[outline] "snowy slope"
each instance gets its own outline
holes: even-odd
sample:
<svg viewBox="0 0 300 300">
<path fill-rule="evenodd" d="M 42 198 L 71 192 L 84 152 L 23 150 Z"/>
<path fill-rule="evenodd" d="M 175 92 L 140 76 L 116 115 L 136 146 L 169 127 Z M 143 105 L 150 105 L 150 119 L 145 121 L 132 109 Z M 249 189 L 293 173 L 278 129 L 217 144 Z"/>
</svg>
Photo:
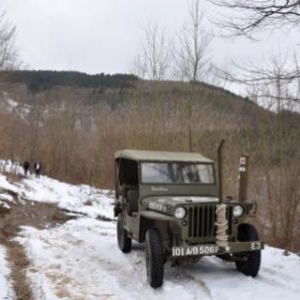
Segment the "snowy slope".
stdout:
<svg viewBox="0 0 300 300">
<path fill-rule="evenodd" d="M 104 191 L 86 186 L 72 186 L 43 176 L 38 179 L 30 177 L 17 183 L 7 181 L 5 176 L 0 174 L 0 188 L 10 189 L 18 193 L 21 199 L 25 200 L 45 201 L 55 203 L 65 210 L 80 212 L 82 216 L 57 227 L 40 230 L 30 227 L 23 227 L 20 235 L 16 240 L 24 246 L 31 263 L 27 271 L 27 275 L 32 285 L 36 299 L 54 300 L 59 299 L 85 299 L 89 300 L 106 299 L 211 299 L 219 300 L 282 299 L 296 300 L 300 299 L 300 258 L 294 254 L 283 256 L 283 250 L 267 247 L 263 251 L 261 271 L 255 279 L 247 277 L 236 271 L 235 266 L 213 257 L 206 257 L 202 259 L 195 265 L 184 268 L 173 268 L 167 264 L 165 268 L 165 279 L 163 287 L 155 290 L 148 286 L 145 271 L 144 246 L 133 242 L 133 250 L 128 254 L 123 254 L 118 248 L 116 238 L 116 221 L 104 221 L 95 218 L 104 216 L 110 220 L 113 219 L 112 208 L 113 198 L 109 191 Z M 7 296 L 9 289 L 9 283 L 4 275 L 5 282 L 1 280 L 3 265 L 0 260 L 0 290 L 4 289 Z M 4 193 L 0 193 L 0 199 L 7 197 Z M 6 255 L 1 250 L 0 258 Z M 10 271 L 5 269 L 6 274 Z"/>
</svg>

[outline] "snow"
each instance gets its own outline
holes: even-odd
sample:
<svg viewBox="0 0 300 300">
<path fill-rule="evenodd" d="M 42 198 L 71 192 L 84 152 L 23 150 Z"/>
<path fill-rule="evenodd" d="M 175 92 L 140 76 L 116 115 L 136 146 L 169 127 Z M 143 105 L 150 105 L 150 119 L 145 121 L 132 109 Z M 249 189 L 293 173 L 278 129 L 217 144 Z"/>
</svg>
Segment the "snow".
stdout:
<svg viewBox="0 0 300 300">
<path fill-rule="evenodd" d="M 116 223 L 113 217 L 113 195 L 110 191 L 98 189 L 84 185 L 71 185 L 43 176 L 36 178 L 32 174 L 18 182 L 9 181 L 5 176 L 0 174 L 0 201 L 5 198 L 3 190 L 10 190 L 18 194 L 23 201 L 32 200 L 39 202 L 47 202 L 56 203 L 60 208 L 73 213 L 78 213 L 79 217 L 57 226 L 40 230 L 30 227 L 22 227 L 19 235 L 16 239 L 24 248 L 31 263 L 27 270 L 27 277 L 30 282 L 36 299 L 54 300 L 59 299 L 86 299 L 90 300 L 103 299 L 181 299 L 250 300 L 281 299 L 298 300 L 300 291 L 300 258 L 295 254 L 283 255 L 283 250 L 269 247 L 262 251 L 262 263 L 259 275 L 255 278 L 247 277 L 236 271 L 234 264 L 226 263 L 215 257 L 204 257 L 197 264 L 185 268 L 171 267 L 168 262 L 165 267 L 165 276 L 164 285 L 158 289 L 153 289 L 148 285 L 146 277 L 144 251 L 144 245 L 133 242 L 132 251 L 127 254 L 122 253 L 117 246 L 116 231 Z M 5 249 L 0 247 L 0 299 L 11 299 L 12 291 L 9 276 L 10 271 L 5 259 Z"/>
<path fill-rule="evenodd" d="M 4 190 L 9 190 L 16 193 L 18 192 L 18 188 L 14 185 L 9 182 L 6 177 L 2 176 L 0 176 L 0 188 Z"/>
<path fill-rule="evenodd" d="M 4 247 L 1 246 L 0 249 L 0 299 L 12 299 L 9 297 L 13 297 L 14 294 L 12 290 L 11 284 L 8 279 L 10 274 L 10 271 L 7 265 L 7 263 L 5 259 L 6 255 L 6 251 Z"/>
<path fill-rule="evenodd" d="M 7 112 L 14 112 L 18 114 L 22 119 L 25 119 L 32 109 L 32 105 L 31 107 L 30 105 L 18 102 L 13 99 L 9 97 L 7 92 L 3 92 L 4 100 L 3 105 L 4 103 L 4 108 L 5 108 Z"/>
</svg>

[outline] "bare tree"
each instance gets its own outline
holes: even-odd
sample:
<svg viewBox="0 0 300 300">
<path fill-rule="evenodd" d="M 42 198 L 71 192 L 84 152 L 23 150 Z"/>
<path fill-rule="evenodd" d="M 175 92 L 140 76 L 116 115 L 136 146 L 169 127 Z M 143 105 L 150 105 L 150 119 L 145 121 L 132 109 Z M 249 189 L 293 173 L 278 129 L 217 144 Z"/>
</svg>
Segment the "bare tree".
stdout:
<svg viewBox="0 0 300 300">
<path fill-rule="evenodd" d="M 220 72 L 222 78 L 246 87 L 252 100 L 277 113 L 267 117 L 258 106 L 258 126 L 256 131 L 258 142 L 255 151 L 259 162 L 254 166 L 262 184 L 257 196 L 262 200 L 265 209 L 263 217 L 266 235 L 269 241 L 274 245 L 284 247 L 291 250 L 297 250 L 297 237 L 296 233 L 299 229 L 299 221 L 298 214 L 300 207 L 300 192 L 298 183 L 300 171 L 299 158 L 299 117 L 293 110 L 299 110 L 300 89 L 299 80 L 300 76 L 298 59 L 296 54 L 293 61 L 287 54 L 272 57 L 260 65 L 250 64 L 236 64 L 235 73 L 223 71 Z M 275 1 L 211 0 L 211 2 L 227 10 L 223 10 L 223 18 L 220 24 L 223 28 L 230 29 L 235 36 L 243 35 L 252 38 L 259 30 L 268 29 L 276 30 L 280 27 L 299 26 L 300 17 L 300 1 Z"/>
<path fill-rule="evenodd" d="M 5 12 L 1 12 L 3 13 L 0 13 L 0 69 L 3 70 L 11 69 L 15 69 L 20 66 L 20 60 L 19 62 L 18 52 L 15 44 L 16 28 L 16 27 L 11 24 L 6 18 Z"/>
<path fill-rule="evenodd" d="M 175 61 L 182 80 L 188 80 L 193 82 L 198 81 L 202 78 L 206 72 L 206 65 L 208 65 L 208 57 L 207 52 L 209 45 L 211 41 L 211 37 L 205 30 L 203 24 L 203 14 L 200 10 L 200 0 L 192 0 L 189 4 L 188 14 L 188 19 L 186 23 L 185 23 L 181 32 L 178 36 L 178 44 L 177 49 L 175 52 Z"/>
<path fill-rule="evenodd" d="M 167 38 L 164 30 L 161 30 L 158 25 L 153 25 L 149 24 L 147 28 L 144 30 L 144 34 L 142 43 L 133 64 L 133 71 L 137 76 L 153 80 L 162 80 L 167 77 L 170 66 L 170 52 L 169 47 L 170 43 Z"/>
<path fill-rule="evenodd" d="M 300 125 L 299 114 L 294 111 L 300 108 L 298 102 L 300 98 L 299 90 L 299 82 L 293 78 L 289 80 L 284 76 L 287 71 L 286 62 L 286 58 L 275 57 L 270 60 L 266 68 L 244 69 L 245 73 L 239 75 L 238 83 L 245 84 L 251 92 L 251 99 L 261 105 L 277 113 L 271 114 L 265 114 L 264 110 L 257 106 L 257 115 L 256 144 L 252 154 L 257 157 L 257 161 L 253 166 L 256 171 L 258 180 L 260 187 L 258 190 L 256 198 L 264 206 L 262 222 L 266 238 L 274 245 L 293 250 L 297 250 L 297 237 L 296 233 L 299 229 L 300 192 L 299 183 L 300 169 L 299 158 L 300 136 L 299 131 Z M 231 77 L 232 81 L 237 78 Z"/>
<path fill-rule="evenodd" d="M 284 109 L 295 109 L 298 104 L 299 106 L 300 88 L 300 83 L 299 79 L 300 75 L 300 69 L 296 55 L 291 63 L 286 55 L 279 54 L 264 60 L 264 64 L 256 65 L 252 62 L 241 64 L 232 63 L 233 69 L 229 70 L 215 68 L 218 77 L 225 81 L 244 87 L 246 92 L 250 98 L 253 98 L 258 104 L 274 111 L 279 112 Z"/>
<path fill-rule="evenodd" d="M 241 36 L 245 36 L 252 39 L 256 38 L 262 30 L 269 29 L 273 31 L 284 29 L 291 31 L 295 30 L 299 31 L 300 19 L 300 0 L 254 0 L 250 1 L 246 0 L 207 0 L 218 7 L 223 9 L 220 14 L 218 25 L 233 37 Z M 278 81 L 278 76 L 280 76 L 280 81 L 283 81 L 290 86 L 295 86 L 300 77 L 299 65 L 296 53 L 293 60 L 291 57 L 284 57 L 284 66 L 280 65 L 280 75 L 276 73 L 274 67 L 279 61 L 272 61 L 271 67 L 264 63 L 262 67 L 254 64 L 250 67 L 240 66 L 237 69 L 239 76 L 234 76 L 226 71 L 227 76 L 222 75 L 223 78 L 248 85 L 263 84 L 272 85 Z M 288 94 L 289 101 L 293 98 Z M 295 53 L 298 52 L 296 48 Z M 282 64 L 282 58 L 280 64 Z"/>
<path fill-rule="evenodd" d="M 266 28 L 273 29 L 279 28 L 283 26 L 291 27 L 292 26 L 299 26 L 300 22 L 300 0 L 255 0 L 251 1 L 245 0 L 208 0 L 213 4 L 228 10 L 226 14 L 224 13 L 220 21 L 223 27 L 231 29 L 235 35 L 246 35 L 250 37 L 252 33 L 260 29 Z"/>
</svg>

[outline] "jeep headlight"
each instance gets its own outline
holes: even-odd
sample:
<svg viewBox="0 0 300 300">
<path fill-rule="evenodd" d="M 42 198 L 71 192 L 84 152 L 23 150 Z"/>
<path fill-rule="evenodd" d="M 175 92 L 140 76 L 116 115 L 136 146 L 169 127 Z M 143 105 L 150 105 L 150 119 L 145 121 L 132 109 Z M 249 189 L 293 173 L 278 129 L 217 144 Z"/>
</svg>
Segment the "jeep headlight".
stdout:
<svg viewBox="0 0 300 300">
<path fill-rule="evenodd" d="M 181 219 L 185 218 L 187 213 L 185 208 L 181 207 L 177 207 L 175 210 L 174 215 L 177 219 Z"/>
<path fill-rule="evenodd" d="M 244 210 L 242 206 L 238 205 L 234 207 L 233 212 L 233 216 L 238 218 L 242 216 L 244 212 Z"/>
</svg>

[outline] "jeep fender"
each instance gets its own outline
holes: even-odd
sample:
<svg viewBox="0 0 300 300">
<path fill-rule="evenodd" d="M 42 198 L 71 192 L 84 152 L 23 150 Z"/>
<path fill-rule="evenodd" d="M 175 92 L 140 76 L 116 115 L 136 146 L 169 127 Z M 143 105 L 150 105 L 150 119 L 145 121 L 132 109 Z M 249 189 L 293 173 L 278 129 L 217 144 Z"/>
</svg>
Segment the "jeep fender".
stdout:
<svg viewBox="0 0 300 300">
<path fill-rule="evenodd" d="M 153 227 L 157 228 L 160 232 L 164 239 L 166 239 L 169 226 L 170 225 L 165 223 L 171 223 L 177 220 L 174 217 L 162 214 L 158 212 L 152 211 L 142 211 L 140 214 L 141 218 L 140 219 L 141 222 L 139 236 L 139 242 L 144 242 L 146 233 L 149 228 Z"/>
</svg>

